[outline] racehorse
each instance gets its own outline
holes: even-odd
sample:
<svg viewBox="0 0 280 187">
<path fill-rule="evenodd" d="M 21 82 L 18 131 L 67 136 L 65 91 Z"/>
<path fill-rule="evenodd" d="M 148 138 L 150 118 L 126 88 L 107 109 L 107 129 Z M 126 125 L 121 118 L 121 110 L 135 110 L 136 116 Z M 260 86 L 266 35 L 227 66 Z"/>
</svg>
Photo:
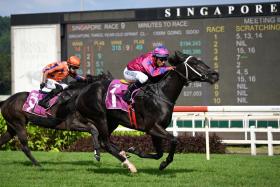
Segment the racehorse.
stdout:
<svg viewBox="0 0 280 187">
<path fill-rule="evenodd" d="M 78 99 L 78 105 L 81 105 L 85 108 L 80 108 L 80 113 L 86 118 L 90 118 L 98 114 L 99 123 L 94 123 L 99 132 L 99 138 L 102 147 L 126 165 L 131 172 L 136 172 L 136 168 L 133 164 L 129 162 L 125 155 L 121 154 L 121 150 L 109 140 L 110 134 L 116 129 L 119 124 L 123 126 L 145 132 L 151 136 L 156 152 L 155 154 L 145 154 L 140 152 L 135 148 L 130 148 L 128 151 L 143 158 L 148 158 L 159 159 L 163 156 L 162 139 L 170 140 L 170 146 L 169 153 L 165 161 L 161 162 L 159 169 L 162 170 L 168 166 L 173 160 L 174 155 L 177 143 L 178 143 L 176 138 L 165 130 L 171 121 L 173 109 L 176 101 L 183 87 L 194 81 L 205 82 L 212 84 L 216 83 L 219 78 L 219 74 L 208 66 L 202 61 L 194 57 L 176 51 L 168 60 L 171 65 L 176 68 L 167 72 L 160 80 L 155 83 L 148 84 L 142 87 L 138 93 L 134 98 L 133 106 L 136 116 L 135 117 L 137 124 L 132 125 L 128 113 L 122 110 L 117 110 L 107 109 L 105 106 L 105 99 L 108 88 L 112 80 L 106 80 L 98 81 L 90 85 L 87 91 L 81 93 L 78 96 L 85 99 L 81 100 Z M 90 103 L 93 101 L 92 97 L 95 97 L 95 104 L 90 104 L 86 105 L 82 102 Z"/>
<path fill-rule="evenodd" d="M 20 142 L 22 150 L 25 154 L 32 162 L 35 166 L 40 166 L 39 162 L 32 155 L 28 145 L 26 126 L 29 121 L 36 125 L 46 128 L 61 130 L 76 131 L 89 132 L 92 136 L 94 144 L 95 150 L 95 157 L 98 161 L 100 157 L 98 138 L 98 131 L 91 120 L 92 119 L 85 118 L 79 113 L 78 108 L 83 106 L 75 105 L 75 103 L 79 94 L 82 90 L 87 88 L 93 81 L 111 78 L 111 73 L 105 74 L 104 73 L 98 76 L 92 76 L 88 75 L 86 80 L 82 82 L 70 82 L 69 88 L 61 93 L 60 98 L 63 98 L 56 104 L 50 108 L 50 112 L 51 116 L 47 118 L 40 117 L 23 111 L 23 105 L 27 98 L 30 92 L 20 92 L 10 96 L 7 100 L 0 102 L 1 112 L 4 118 L 7 123 L 7 130 L 0 138 L 0 147 L 17 135 Z"/>
<path fill-rule="evenodd" d="M 90 132 L 92 134 L 96 152 L 99 151 L 97 136 L 99 136 L 99 140 L 103 148 L 122 162 L 132 172 L 136 172 L 136 168 L 127 158 L 119 148 L 110 141 L 110 135 L 117 127 L 120 124 L 126 127 L 145 132 L 151 136 L 154 146 L 156 150 L 156 154 L 147 154 L 141 153 L 134 148 L 127 150 L 143 158 L 160 159 L 163 155 L 163 151 L 161 145 L 162 139 L 166 139 L 170 141 L 170 149 L 166 160 L 161 163 L 159 169 L 162 170 L 168 166 L 173 160 L 174 155 L 177 143 L 177 139 L 165 130 L 171 121 L 174 105 L 183 87 L 194 81 L 207 82 L 213 84 L 219 80 L 219 74 L 210 68 L 203 62 L 194 57 L 177 52 L 167 60 L 171 65 L 175 66 L 175 70 L 168 71 L 158 82 L 144 85 L 134 98 L 133 106 L 136 116 L 137 126 L 132 126 L 129 118 L 127 112 L 120 110 L 112 110 L 106 108 L 105 100 L 108 88 L 113 78 L 108 79 L 100 78 L 87 85 L 82 87 L 72 98 L 73 102 L 68 102 L 59 104 L 53 109 L 57 119 L 62 119 L 61 123 L 55 125 L 56 129 L 79 130 Z M 27 144 L 27 139 L 25 126 L 28 121 L 35 121 L 32 116 L 22 111 L 22 106 L 27 97 L 28 93 L 24 92 L 13 95 L 0 105 L 2 105 L 2 114 L 7 122 L 8 126 L 7 132 L 0 137 L 0 146 L 10 140 L 13 136 L 17 135 L 22 145 L 22 150 L 36 166 L 38 163 L 31 154 Z M 37 123 L 37 125 L 50 127 L 48 125 L 44 125 Z"/>
</svg>

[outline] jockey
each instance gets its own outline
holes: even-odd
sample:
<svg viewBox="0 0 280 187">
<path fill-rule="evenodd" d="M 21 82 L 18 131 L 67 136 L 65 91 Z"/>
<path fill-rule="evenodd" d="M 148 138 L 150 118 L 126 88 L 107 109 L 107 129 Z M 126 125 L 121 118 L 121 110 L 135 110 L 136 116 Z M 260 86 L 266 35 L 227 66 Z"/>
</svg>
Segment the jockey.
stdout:
<svg viewBox="0 0 280 187">
<path fill-rule="evenodd" d="M 69 76 L 68 75 L 72 77 L 77 80 L 84 80 L 85 78 L 77 74 L 75 70 L 79 68 L 80 66 L 80 59 L 76 56 L 70 56 L 67 61 L 56 62 L 49 64 L 43 68 L 43 74 L 42 83 L 40 84 L 40 88 L 43 92 L 47 92 L 47 94 L 43 99 L 38 102 L 39 105 L 45 108 L 49 108 L 49 104 L 48 101 L 63 90 L 69 86 L 61 81 Z"/>
<path fill-rule="evenodd" d="M 124 95 L 123 100 L 127 102 L 130 100 L 132 92 L 136 89 L 141 87 L 148 79 L 150 77 L 155 77 L 163 74 L 167 71 L 172 70 L 175 68 L 171 66 L 166 66 L 165 62 L 167 61 L 169 54 L 167 48 L 163 46 L 158 46 L 160 47 L 157 47 L 152 51 L 142 55 L 129 62 L 123 73 L 124 73 L 124 76 L 127 81 L 132 82 L 128 87 L 128 89 Z"/>
</svg>

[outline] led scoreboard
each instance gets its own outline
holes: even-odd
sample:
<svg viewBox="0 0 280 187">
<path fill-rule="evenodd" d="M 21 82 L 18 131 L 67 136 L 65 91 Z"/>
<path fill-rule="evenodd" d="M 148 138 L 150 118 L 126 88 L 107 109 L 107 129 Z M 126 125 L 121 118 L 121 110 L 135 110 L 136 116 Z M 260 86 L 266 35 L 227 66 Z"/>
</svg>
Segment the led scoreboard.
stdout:
<svg viewBox="0 0 280 187">
<path fill-rule="evenodd" d="M 64 14 L 66 45 L 67 55 L 76 55 L 82 58 L 82 67 L 79 73 L 84 74 L 98 74 L 109 71 L 117 78 L 123 78 L 123 70 L 129 61 L 139 55 L 151 50 L 162 43 L 173 53 L 178 50 L 201 59 L 220 73 L 220 80 L 214 85 L 196 82 L 183 89 L 175 105 L 280 105 L 280 2 L 270 3 L 206 6 L 159 8 L 126 10 L 101 11 Z"/>
</svg>

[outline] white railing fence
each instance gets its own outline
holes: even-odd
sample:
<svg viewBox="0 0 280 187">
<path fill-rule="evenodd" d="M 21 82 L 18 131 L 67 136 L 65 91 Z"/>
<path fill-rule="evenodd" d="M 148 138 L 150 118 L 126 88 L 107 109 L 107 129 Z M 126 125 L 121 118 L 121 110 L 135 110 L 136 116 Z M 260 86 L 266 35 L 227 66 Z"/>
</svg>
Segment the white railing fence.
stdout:
<svg viewBox="0 0 280 187">
<path fill-rule="evenodd" d="M 168 127 L 166 130 L 172 132 L 174 136 L 178 136 L 179 132 L 191 132 L 194 137 L 196 132 L 200 132 L 205 133 L 206 147 L 206 157 L 208 161 L 210 159 L 209 136 L 209 132 L 215 133 L 218 132 L 244 132 L 244 139 L 231 140 L 227 140 L 223 139 L 222 142 L 226 144 L 251 144 L 251 155 L 256 155 L 256 144 L 266 144 L 268 147 L 268 155 L 273 157 L 273 144 L 280 144 L 280 140 L 273 140 L 273 133 L 280 133 L 280 128 L 279 124 L 280 118 L 279 112 L 275 113 L 271 112 L 251 113 L 237 113 L 239 112 L 219 113 L 208 112 L 198 113 L 181 112 L 179 113 L 173 113 L 172 122 L 172 127 Z M 266 128 L 258 128 L 258 121 L 277 121 L 277 128 L 268 127 Z M 228 128 L 211 128 L 211 122 L 214 121 L 220 121 L 220 120 L 229 122 Z M 178 121 L 192 121 L 192 128 L 178 127 L 177 125 Z M 258 132 L 267 133 L 267 140 L 256 140 L 256 133 L 260 133 Z M 242 121 L 242 128 L 231 128 L 231 121 Z M 200 128 L 195 127 L 195 121 L 202 121 L 203 126 Z M 255 126 L 249 126 L 249 121 L 255 121 Z M 250 134 L 250 140 L 248 137 L 248 131 Z"/>
<path fill-rule="evenodd" d="M 209 133 L 221 133 L 219 132 L 234 133 L 238 132 L 240 133 L 244 133 L 244 139 L 238 139 L 232 140 L 222 139 L 222 143 L 227 144 L 246 144 L 251 145 L 251 155 L 257 155 L 256 148 L 256 144 L 263 144 L 268 146 L 268 155 L 273 157 L 273 145 L 280 144 L 280 140 L 274 140 L 273 138 L 276 133 L 280 133 L 280 112 L 275 112 L 174 112 L 172 119 L 172 126 L 165 129 L 170 132 L 175 136 L 178 136 L 180 132 L 190 132 L 194 137 L 198 133 L 205 133 L 206 149 L 206 157 L 208 161 L 210 158 L 209 137 Z M 263 128 L 258 127 L 259 121 L 273 121 L 278 124 L 276 128 L 269 127 Z M 211 123 L 214 121 L 228 121 L 228 128 L 223 128 L 211 127 Z M 178 127 L 178 121 L 191 121 L 191 127 Z M 260 140 L 256 138 L 256 133 L 267 133 L 266 139 Z M 231 125 L 233 121 L 242 121 L 242 127 L 238 128 L 234 127 Z M 202 123 L 202 127 L 196 127 L 196 122 L 199 121 Z M 129 130 L 128 128 L 120 127 L 116 130 Z M 248 124 L 250 121 L 254 121 L 254 126 Z M 248 134 L 250 135 L 248 138 Z"/>
</svg>

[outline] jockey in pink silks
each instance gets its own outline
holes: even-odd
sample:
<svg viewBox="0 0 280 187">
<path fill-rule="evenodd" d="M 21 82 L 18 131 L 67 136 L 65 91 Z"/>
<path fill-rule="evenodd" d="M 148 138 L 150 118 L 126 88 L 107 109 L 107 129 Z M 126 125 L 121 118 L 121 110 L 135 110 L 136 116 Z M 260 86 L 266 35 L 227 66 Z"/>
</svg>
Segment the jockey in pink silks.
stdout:
<svg viewBox="0 0 280 187">
<path fill-rule="evenodd" d="M 124 101 L 128 102 L 130 101 L 132 92 L 136 89 L 141 87 L 147 81 L 149 77 L 155 77 L 161 75 L 170 70 L 172 70 L 175 68 L 172 66 L 166 66 L 165 62 L 167 61 L 169 54 L 167 48 L 163 46 L 158 46 L 160 47 L 157 47 L 152 51 L 142 55 L 130 61 L 124 71 L 124 77 L 127 81 L 132 83 L 128 86 L 128 89 L 124 95 L 123 98 Z"/>
</svg>

